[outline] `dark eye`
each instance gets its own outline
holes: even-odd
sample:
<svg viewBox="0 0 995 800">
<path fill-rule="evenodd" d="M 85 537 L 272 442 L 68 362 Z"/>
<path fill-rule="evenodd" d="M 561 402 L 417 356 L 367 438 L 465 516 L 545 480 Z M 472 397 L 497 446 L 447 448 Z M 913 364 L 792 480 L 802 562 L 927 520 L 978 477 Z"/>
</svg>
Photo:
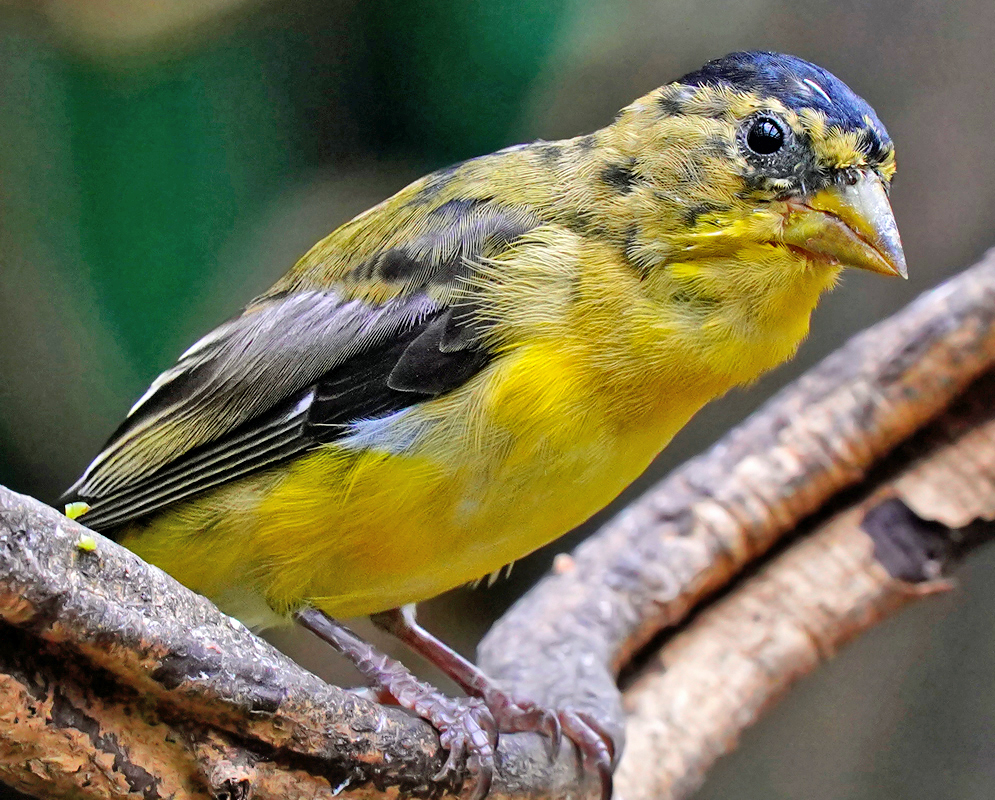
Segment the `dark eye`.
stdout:
<svg viewBox="0 0 995 800">
<path fill-rule="evenodd" d="M 747 132 L 746 143 L 750 150 L 759 155 L 771 155 L 781 149 L 785 142 L 785 135 L 780 123 L 771 117 L 759 117 L 752 122 Z"/>
</svg>

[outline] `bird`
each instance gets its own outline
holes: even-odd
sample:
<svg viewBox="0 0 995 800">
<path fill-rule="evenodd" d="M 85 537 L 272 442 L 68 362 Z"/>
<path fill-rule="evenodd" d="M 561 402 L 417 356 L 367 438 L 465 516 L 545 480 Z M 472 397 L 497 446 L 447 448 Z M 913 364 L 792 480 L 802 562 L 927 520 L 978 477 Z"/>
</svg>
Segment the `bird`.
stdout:
<svg viewBox="0 0 995 800">
<path fill-rule="evenodd" d="M 609 796 L 617 746 L 594 719 L 567 709 L 550 710 L 496 688 L 481 671 L 416 624 L 411 605 L 494 572 L 581 524 L 629 485 L 703 405 L 790 359 L 809 331 L 811 312 L 846 267 L 906 278 L 906 261 L 888 195 L 895 170 L 895 146 L 873 108 L 830 72 L 796 56 L 753 50 L 729 54 L 638 98 L 603 129 L 564 140 L 516 145 L 433 172 L 337 228 L 314 246 L 272 287 L 194 344 L 150 385 L 64 499 L 86 505 L 82 523 L 108 534 L 251 626 L 297 620 L 351 658 L 378 690 L 435 724 L 449 755 L 436 780 L 468 772 L 481 799 L 493 780 L 495 737 L 510 730 L 537 730 L 573 741 Z M 414 680 L 398 662 L 389 666 L 337 619 L 365 615 L 443 667 L 472 697 L 451 699 Z"/>
</svg>

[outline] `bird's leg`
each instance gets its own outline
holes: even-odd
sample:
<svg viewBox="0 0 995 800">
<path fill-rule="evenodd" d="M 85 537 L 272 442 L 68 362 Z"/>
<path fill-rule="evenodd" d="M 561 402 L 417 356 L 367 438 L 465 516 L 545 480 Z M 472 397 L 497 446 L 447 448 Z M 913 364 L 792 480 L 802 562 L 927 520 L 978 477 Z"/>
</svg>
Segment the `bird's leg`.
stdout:
<svg viewBox="0 0 995 800">
<path fill-rule="evenodd" d="M 543 708 L 531 700 L 514 697 L 498 687 L 478 668 L 418 624 L 415 617 L 414 606 L 410 605 L 371 615 L 373 623 L 396 637 L 439 668 L 473 697 L 480 698 L 491 712 L 498 731 L 504 733 L 529 731 L 547 734 L 552 740 L 554 752 L 558 749 L 562 732 L 578 747 L 585 769 L 596 771 L 601 778 L 603 800 L 609 800 L 612 793 L 612 773 L 615 744 L 605 730 L 587 715 L 566 710 L 554 711 Z"/>
<path fill-rule="evenodd" d="M 476 782 L 473 800 L 483 800 L 489 791 L 494 772 L 497 731 L 493 716 L 480 698 L 450 698 L 428 684 L 418 680 L 403 664 L 380 652 L 334 619 L 316 609 L 308 607 L 295 612 L 295 620 L 348 658 L 373 688 L 390 696 L 402 707 L 413 712 L 437 729 L 442 746 L 448 750 L 448 758 L 432 780 L 438 782 L 453 779 L 464 760 Z"/>
<path fill-rule="evenodd" d="M 501 690 L 481 671 L 473 664 L 418 624 L 415 617 L 414 607 L 410 605 L 371 615 L 371 620 L 376 626 L 393 635 L 439 668 L 469 695 L 483 700 L 494 716 L 501 732 L 536 731 L 544 733 L 553 739 L 554 749 L 558 748 L 560 737 L 560 726 L 556 715 L 527 700 L 517 700 Z"/>
</svg>

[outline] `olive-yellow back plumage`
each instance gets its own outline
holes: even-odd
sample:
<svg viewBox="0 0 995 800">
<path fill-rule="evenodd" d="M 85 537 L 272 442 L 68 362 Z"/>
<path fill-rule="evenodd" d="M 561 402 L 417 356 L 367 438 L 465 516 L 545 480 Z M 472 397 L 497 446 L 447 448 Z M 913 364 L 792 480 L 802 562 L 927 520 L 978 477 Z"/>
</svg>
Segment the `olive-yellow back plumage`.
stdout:
<svg viewBox="0 0 995 800">
<path fill-rule="evenodd" d="M 426 598 L 491 572 L 557 537 L 605 505 L 633 480 L 704 403 L 791 357 L 808 330 L 810 313 L 845 265 L 904 275 L 901 247 L 885 193 L 894 171 L 893 147 L 874 111 L 829 73 L 792 57 L 753 53 L 729 56 L 633 102 L 605 129 L 574 139 L 513 147 L 428 175 L 335 231 L 306 254 L 273 288 L 192 347 L 154 383 L 71 492 L 93 506 L 83 522 L 116 532 L 129 547 L 250 622 L 308 604 L 334 615 L 367 614 Z"/>
</svg>

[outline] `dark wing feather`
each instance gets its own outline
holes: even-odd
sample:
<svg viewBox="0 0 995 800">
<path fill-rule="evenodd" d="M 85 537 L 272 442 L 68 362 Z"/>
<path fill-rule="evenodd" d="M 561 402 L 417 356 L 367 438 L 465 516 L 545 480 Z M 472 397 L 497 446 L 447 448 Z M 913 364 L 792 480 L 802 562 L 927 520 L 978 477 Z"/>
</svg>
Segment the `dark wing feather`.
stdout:
<svg viewBox="0 0 995 800">
<path fill-rule="evenodd" d="M 98 530 L 108 530 L 217 485 L 273 465 L 346 433 L 351 423 L 391 413 L 458 387 L 483 368 L 492 356 L 480 340 L 481 326 L 462 306 L 458 312 L 407 282 L 406 292 L 377 306 L 360 300 L 344 300 L 334 291 L 306 291 L 263 299 L 198 342 L 150 387 L 65 499 L 86 501 L 91 507 L 82 521 Z M 460 260 L 475 258 L 486 244 L 492 253 L 495 226 L 504 234 L 508 228 L 493 223 L 476 224 L 480 237 L 464 234 Z M 425 285 L 438 281 L 438 270 L 451 271 L 451 259 L 433 253 L 422 272 Z M 487 217 L 478 204 L 466 210 L 477 220 Z M 497 220 L 505 218 L 499 210 L 492 211 Z"/>
<path fill-rule="evenodd" d="M 73 489 L 73 499 L 84 500 L 92 506 L 83 521 L 94 529 L 105 530 L 150 513 L 205 490 L 268 467 L 346 434 L 351 422 L 382 416 L 408 407 L 461 385 L 487 363 L 491 355 L 480 347 L 430 355 L 431 347 L 439 342 L 437 331 L 449 322 L 452 309 L 441 309 L 382 343 L 374 345 L 330 369 L 315 382 L 275 408 L 246 421 L 223 436 L 194 447 L 172 461 L 133 482 L 102 495 L 88 489 L 83 480 Z M 402 364 L 431 364 L 433 371 L 409 374 L 403 385 L 393 385 L 389 377 Z M 102 477 L 99 466 L 85 474 Z"/>
<path fill-rule="evenodd" d="M 467 347 L 465 341 L 460 347 L 460 327 L 454 319 L 454 309 L 449 309 L 426 325 L 401 353 L 386 379 L 386 384 L 390 389 L 402 392 L 416 392 L 431 395 L 441 394 L 461 384 L 478 371 L 488 359 L 488 354 L 480 349 Z"/>
<path fill-rule="evenodd" d="M 91 528 L 103 531 L 150 513 L 205 490 L 280 462 L 308 449 L 313 443 L 302 434 L 314 390 L 306 392 L 299 402 L 290 404 L 244 425 L 228 436 L 193 450 L 143 480 L 103 497 L 92 497 L 77 491 L 72 498 L 86 500 L 91 506 L 83 521 Z"/>
<path fill-rule="evenodd" d="M 210 333 L 183 354 L 176 365 L 156 379 L 72 490 L 84 497 L 106 496 L 140 481 L 196 447 L 224 436 L 313 384 L 326 372 L 366 349 L 416 325 L 438 310 L 438 305 L 423 294 L 394 299 L 376 308 L 358 300 L 343 301 L 335 292 L 308 292 L 264 300 Z"/>
</svg>

